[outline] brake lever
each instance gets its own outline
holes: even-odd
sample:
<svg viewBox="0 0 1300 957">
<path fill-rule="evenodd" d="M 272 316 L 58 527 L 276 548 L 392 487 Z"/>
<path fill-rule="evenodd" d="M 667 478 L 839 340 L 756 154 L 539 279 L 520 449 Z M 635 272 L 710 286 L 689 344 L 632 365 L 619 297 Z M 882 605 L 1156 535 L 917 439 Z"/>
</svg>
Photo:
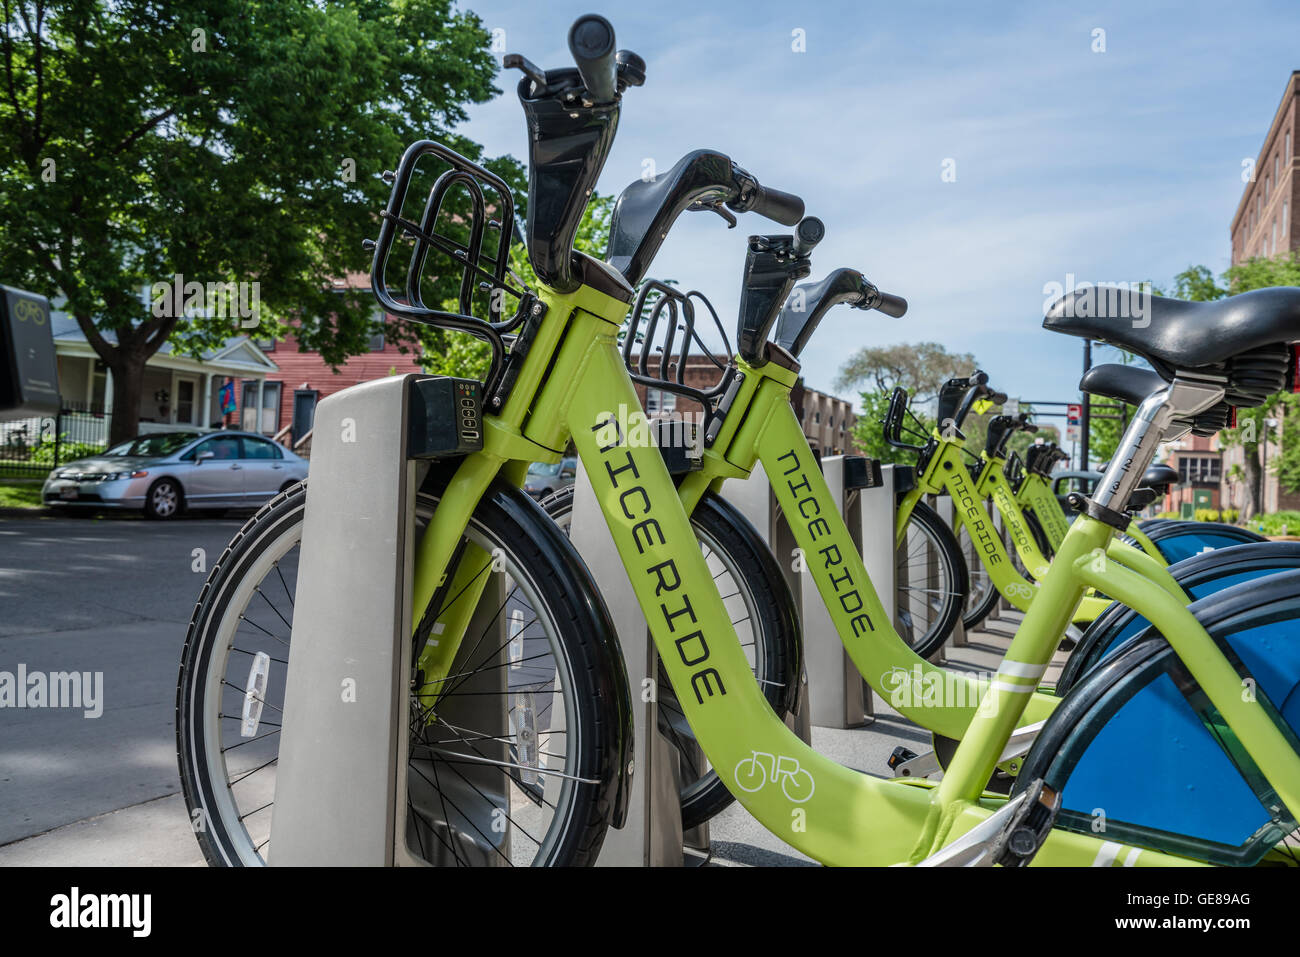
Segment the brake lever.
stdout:
<svg viewBox="0 0 1300 957">
<path fill-rule="evenodd" d="M 729 229 L 737 227 L 738 221 L 733 213 L 724 207 L 721 201 L 714 203 L 705 203 L 697 201 L 687 207 L 687 211 L 711 211 L 717 214 L 727 222 Z"/>
<path fill-rule="evenodd" d="M 516 68 L 522 71 L 535 85 L 534 95 L 541 96 L 546 92 L 547 84 L 545 71 L 520 54 L 507 54 L 502 61 L 503 68 L 508 69 Z"/>
</svg>

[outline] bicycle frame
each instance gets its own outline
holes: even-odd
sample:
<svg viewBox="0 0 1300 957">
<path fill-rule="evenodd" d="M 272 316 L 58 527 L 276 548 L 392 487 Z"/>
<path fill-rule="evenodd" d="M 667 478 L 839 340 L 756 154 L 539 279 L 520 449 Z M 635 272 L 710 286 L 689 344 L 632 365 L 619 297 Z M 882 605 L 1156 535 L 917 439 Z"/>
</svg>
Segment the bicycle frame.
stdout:
<svg viewBox="0 0 1300 957">
<path fill-rule="evenodd" d="M 972 543 L 978 546 L 978 556 L 1000 594 L 1018 610 L 1026 612 L 1036 598 L 1038 586 L 1027 580 L 1016 571 L 988 512 L 979 489 L 980 482 L 972 477 L 964 462 L 960 440 L 936 435 L 937 445 L 915 487 L 905 495 L 899 503 L 896 520 L 896 537 L 901 543 L 913 506 L 926 494 L 949 494 L 954 504 L 954 515 L 966 529 Z M 1077 605 L 1072 622 L 1089 623 L 1110 604 L 1107 600 L 1088 595 Z M 1027 539 L 1028 531 L 1019 520 L 1015 525 Z M 1038 565 L 1027 565 L 1032 569 Z"/>
<path fill-rule="evenodd" d="M 1053 549 L 1058 548 L 1069 527 L 1069 523 L 1047 479 L 1035 473 L 1027 472 L 1019 490 L 1015 494 L 1015 503 L 1022 509 L 1030 509 L 1038 520 L 1046 535 L 1049 543 Z M 1132 521 L 1124 533 L 1135 541 L 1143 552 L 1163 565 L 1169 565 L 1160 550 L 1141 529 L 1136 521 Z"/>
<path fill-rule="evenodd" d="M 1191 670 L 1289 805 L 1300 798 L 1300 762 L 1268 720 L 1246 713 L 1231 667 L 1187 610 L 1163 589 L 1114 561 L 1098 560 L 1113 532 L 1085 515 L 1074 523 L 1000 669 L 976 706 L 951 710 L 948 727 L 970 718 L 953 762 L 942 783 L 877 779 L 837 764 L 806 746 L 773 712 L 756 683 L 682 503 L 725 480 L 722 471 L 740 479 L 761 459 L 797 540 L 850 653 L 864 671 L 908 660 L 904 649 L 879 640 L 886 618 L 789 404 L 795 373 L 770 362 L 758 370 L 743 363 L 746 415 L 729 415 L 713 448 L 718 475 L 686 478 L 680 496 L 650 435 L 615 339 L 627 304 L 584 286 L 569 295 L 539 290 L 548 312 L 502 413 L 485 417 L 485 448 L 462 459 L 417 547 L 413 591 L 414 609 L 424 609 L 449 579 L 459 590 L 430 632 L 435 636 L 419 654 L 426 682 L 434 695 L 461 643 L 468 612 L 451 610 L 468 594 L 477 605 L 475 556 L 456 550 L 474 508 L 493 480 L 522 481 L 527 461 L 558 459 L 570 435 L 587 472 L 667 673 L 702 749 L 746 808 L 772 832 L 823 863 L 863 865 L 918 861 L 994 813 L 1005 799 L 981 792 L 1013 728 L 1028 714 L 1047 711 L 1052 700 L 1033 691 L 1089 584 L 1121 596 L 1168 633 L 1176 633 Z M 1041 864 L 1091 864 L 1114 846 L 1096 837 L 1057 830 L 1050 834 L 1035 861 Z M 1169 864 L 1188 862 L 1156 851 L 1121 846 L 1124 863 Z M 911 656 L 927 673 L 942 672 Z"/>
</svg>

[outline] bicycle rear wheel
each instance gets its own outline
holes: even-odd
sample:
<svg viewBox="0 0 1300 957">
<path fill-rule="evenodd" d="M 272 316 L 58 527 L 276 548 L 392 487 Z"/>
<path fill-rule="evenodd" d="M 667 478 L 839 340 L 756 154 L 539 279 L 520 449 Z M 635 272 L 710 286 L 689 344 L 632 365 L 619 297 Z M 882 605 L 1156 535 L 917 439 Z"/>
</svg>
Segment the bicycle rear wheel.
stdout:
<svg viewBox="0 0 1300 957">
<path fill-rule="evenodd" d="M 407 847 L 428 863 L 448 865 L 573 865 L 593 863 L 609 822 L 620 755 L 619 676 L 598 637 L 610 628 L 603 609 L 564 561 L 557 561 L 540 516 L 491 496 L 479 503 L 464 538 L 483 550 L 486 586 L 460 651 L 436 701 L 422 700 L 413 686 L 407 772 Z M 272 500 L 246 524 L 220 558 L 200 596 L 183 653 L 177 700 L 178 758 L 184 794 L 204 856 L 212 865 L 256 865 L 268 862 L 281 719 L 306 488 L 301 484 Z M 261 718 L 250 731 L 244 723 L 252 670 L 262 669 Z M 417 519 L 422 525 L 438 502 L 437 494 L 420 494 Z"/>
</svg>

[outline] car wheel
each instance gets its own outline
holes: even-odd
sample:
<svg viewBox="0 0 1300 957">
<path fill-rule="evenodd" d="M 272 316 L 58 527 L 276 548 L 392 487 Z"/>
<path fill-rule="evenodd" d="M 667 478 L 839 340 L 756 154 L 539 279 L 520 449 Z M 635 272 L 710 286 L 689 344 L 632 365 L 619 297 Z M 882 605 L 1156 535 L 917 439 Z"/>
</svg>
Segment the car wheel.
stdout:
<svg viewBox="0 0 1300 957">
<path fill-rule="evenodd" d="M 291 481 L 283 484 L 278 491 L 281 495 L 294 487 L 300 483 L 296 481 Z"/>
<path fill-rule="evenodd" d="M 175 518 L 183 508 L 183 497 L 180 487 L 174 480 L 164 478 L 152 485 L 147 493 L 144 510 L 146 517 L 156 520 L 167 520 Z"/>
</svg>

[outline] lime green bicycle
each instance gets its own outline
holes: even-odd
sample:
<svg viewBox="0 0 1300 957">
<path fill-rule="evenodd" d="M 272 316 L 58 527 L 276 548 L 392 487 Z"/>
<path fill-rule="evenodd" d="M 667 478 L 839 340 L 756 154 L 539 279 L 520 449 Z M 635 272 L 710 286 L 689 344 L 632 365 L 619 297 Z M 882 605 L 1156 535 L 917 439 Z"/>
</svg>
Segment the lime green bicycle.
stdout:
<svg viewBox="0 0 1300 957">
<path fill-rule="evenodd" d="M 612 141 L 621 89 L 644 76 L 639 59 L 614 53 L 612 29 L 599 17 L 585 17 L 570 34 L 579 70 L 541 71 L 521 59 L 520 96 L 532 129 L 528 247 L 541 287 L 500 324 L 422 306 L 417 270 L 433 248 L 466 265 L 464 298 L 505 288 L 502 251 L 484 268 L 482 231 L 457 244 L 434 233 L 432 218 L 402 215 L 412 171 L 422 155 L 440 156 L 457 182 L 499 184 L 491 174 L 434 143 L 415 144 L 402 159 L 376 247 L 373 283 L 381 304 L 396 314 L 474 331 L 492 343 L 494 358 L 484 386 L 483 449 L 432 467 L 424 477 L 428 505 L 413 581 L 412 766 L 431 771 L 429 786 L 444 806 L 407 828 L 412 851 L 435 863 L 475 863 L 488 839 L 476 833 L 475 780 L 452 779 L 452 768 L 476 762 L 515 787 L 503 812 L 512 833 L 511 863 L 589 863 L 617 809 L 627 772 L 619 698 L 627 690 L 607 616 L 571 549 L 518 490 L 528 461 L 557 461 L 570 437 L 582 459 L 677 698 L 701 748 L 744 806 L 771 831 L 825 863 L 1177 864 L 1208 860 L 1194 833 L 1166 842 L 1159 827 L 1110 815 L 1114 826 L 1133 824 L 1120 842 L 1075 824 L 1063 799 L 1074 786 L 1061 762 L 1079 742 L 1046 734 L 1062 725 L 1059 708 L 1025 761 L 1043 769 L 1009 799 L 983 791 L 1018 725 L 1053 702 L 1034 689 L 1086 589 L 1093 586 L 1141 610 L 1169 641 L 1139 660 L 1124 657 L 1130 685 L 1101 697 L 1103 705 L 1171 667 L 1228 747 L 1265 821 L 1237 845 L 1243 860 L 1267 856 L 1296 825 L 1291 809 L 1300 807 L 1300 748 L 1264 679 L 1249 702 L 1241 696 L 1241 665 L 1171 591 L 1116 542 L 1113 503 L 1126 501 L 1133 477 L 1117 464 L 1070 529 L 1004 661 L 991 681 L 952 683 L 897 641 L 789 404 L 798 361 L 766 338 L 775 309 L 746 310 L 737 365 L 747 415 L 722 419 L 710 449 L 740 479 L 761 459 L 847 650 L 864 673 L 906 661 L 941 683 L 937 702 L 960 745 L 941 783 L 886 781 L 839 766 L 802 743 L 776 716 L 757 683 L 660 451 L 651 441 L 616 339 L 633 290 L 618 271 L 572 251 L 573 231 Z M 246 863 L 250 813 L 228 797 L 235 783 L 220 722 L 252 723 L 237 706 L 264 701 L 275 672 L 261 671 L 241 629 L 279 562 L 274 548 L 235 547 L 206 587 L 190 631 L 178 695 L 178 740 L 187 802 L 209 825 L 199 836 L 211 860 Z M 1222 328 L 1222 315 L 1210 311 L 1175 321 L 1183 349 L 1124 329 L 1107 331 L 1128 348 L 1168 361 L 1169 384 L 1147 399 L 1125 438 L 1123 462 L 1141 463 L 1189 417 L 1225 401 L 1260 401 L 1239 389 L 1232 365 L 1300 334 L 1300 291 L 1292 301 L 1236 303 L 1251 319 L 1207 344 L 1198 331 Z M 627 205 L 621 227 L 641 235 L 632 257 L 648 262 L 677 214 L 693 203 L 753 211 L 793 225 L 803 214 L 798 198 L 764 189 L 721 154 L 707 152 L 688 165 L 684 177 Z M 537 673 L 501 693 L 514 734 L 457 726 L 442 710 L 474 680 L 478 624 L 500 607 L 523 616 L 507 633 Z M 386 261 L 398 232 L 415 242 L 403 298 L 391 294 Z M 758 237 L 749 250 L 755 267 L 797 258 L 793 237 Z M 255 659 L 247 687 L 222 670 L 237 650 Z M 291 548 L 291 533 L 263 540 L 251 526 L 246 538 Z M 564 720 L 536 721 L 537 710 L 561 711 Z M 282 502 L 263 512 L 292 522 Z"/>
</svg>

